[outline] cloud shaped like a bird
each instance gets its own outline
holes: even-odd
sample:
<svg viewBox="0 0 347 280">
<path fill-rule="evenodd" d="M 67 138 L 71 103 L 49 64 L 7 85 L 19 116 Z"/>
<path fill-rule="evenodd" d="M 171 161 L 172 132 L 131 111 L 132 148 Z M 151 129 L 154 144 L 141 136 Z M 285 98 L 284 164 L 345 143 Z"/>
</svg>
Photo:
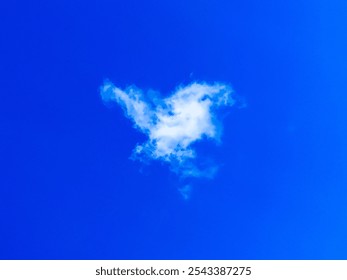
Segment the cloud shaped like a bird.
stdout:
<svg viewBox="0 0 347 280">
<path fill-rule="evenodd" d="M 232 96 L 233 91 L 230 86 L 222 83 L 216 83 L 212 84 L 195 82 L 188 85 L 179 87 L 167 97 L 163 98 L 146 93 L 134 86 L 128 87 L 124 89 L 119 88 L 109 81 L 105 81 L 100 90 L 101 96 L 105 103 L 111 102 L 115 102 L 121 106 L 126 116 L 134 123 L 134 127 L 146 135 L 148 139 L 145 143 L 139 144 L 134 148 L 132 158 L 142 160 L 156 160 L 168 163 L 172 171 L 183 177 L 213 177 L 217 169 L 215 165 L 211 164 L 207 166 L 203 164 L 199 164 L 199 158 L 193 146 L 194 143 L 204 140 L 212 140 L 220 143 L 221 123 L 217 116 L 217 111 L 222 107 L 234 105 L 235 101 Z"/>
</svg>

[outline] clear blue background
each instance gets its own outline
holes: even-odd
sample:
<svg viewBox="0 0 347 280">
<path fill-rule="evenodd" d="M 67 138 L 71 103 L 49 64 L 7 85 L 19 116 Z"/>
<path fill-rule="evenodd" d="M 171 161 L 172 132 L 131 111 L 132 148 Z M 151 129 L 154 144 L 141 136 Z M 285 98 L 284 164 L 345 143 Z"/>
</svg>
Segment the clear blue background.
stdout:
<svg viewBox="0 0 347 280">
<path fill-rule="evenodd" d="M 197 1 L 127 1 L 4 1 L 0 11 L 0 259 L 347 259 L 347 139 L 346 128 L 347 2 L 342 0 L 300 1 Z M 166 167 L 159 164 L 144 167 L 128 159 L 134 146 L 145 139 L 116 106 L 110 110 L 102 104 L 98 89 L 106 77 L 119 86 L 134 84 L 143 89 L 153 88 L 167 94 L 179 84 L 197 80 L 210 82 L 217 81 L 231 83 L 238 95 L 246 99 L 248 105 L 245 109 L 232 108 L 224 123 L 223 144 L 218 147 L 208 144 L 202 146 L 222 167 L 214 180 L 197 180 L 190 200 L 184 201 L 177 190 L 181 183 Z"/>
</svg>

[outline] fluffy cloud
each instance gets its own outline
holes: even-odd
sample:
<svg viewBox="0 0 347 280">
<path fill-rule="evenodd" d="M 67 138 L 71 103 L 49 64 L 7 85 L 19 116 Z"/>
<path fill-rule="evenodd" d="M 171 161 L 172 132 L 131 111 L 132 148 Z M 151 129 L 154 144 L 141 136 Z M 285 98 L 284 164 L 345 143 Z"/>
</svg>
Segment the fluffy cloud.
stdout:
<svg viewBox="0 0 347 280">
<path fill-rule="evenodd" d="M 142 91 L 134 86 L 123 89 L 117 87 L 109 81 L 106 81 L 100 91 L 102 98 L 104 102 L 116 102 L 122 107 L 127 117 L 133 121 L 135 128 L 147 135 L 148 139 L 145 143 L 139 144 L 134 148 L 133 154 L 133 158 L 141 160 L 148 159 L 159 160 L 168 163 L 173 171 L 183 177 L 212 177 L 218 168 L 212 164 L 208 165 L 199 163 L 196 152 L 191 144 L 204 139 L 209 140 L 219 141 L 221 125 L 216 115 L 217 109 L 223 106 L 231 106 L 235 103 L 232 97 L 232 89 L 228 85 L 220 83 L 209 84 L 196 82 L 188 85 L 179 87 L 169 96 L 165 98 L 149 98 L 150 94 L 146 94 Z"/>
</svg>

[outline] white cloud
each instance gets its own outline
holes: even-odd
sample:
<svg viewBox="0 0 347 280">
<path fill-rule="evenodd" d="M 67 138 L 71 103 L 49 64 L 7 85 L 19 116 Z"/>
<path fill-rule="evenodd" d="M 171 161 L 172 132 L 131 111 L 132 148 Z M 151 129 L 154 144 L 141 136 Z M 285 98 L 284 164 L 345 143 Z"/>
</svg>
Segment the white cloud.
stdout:
<svg viewBox="0 0 347 280">
<path fill-rule="evenodd" d="M 191 185 L 184 185 L 184 186 L 179 188 L 178 190 L 182 197 L 186 200 L 188 200 L 189 199 L 191 195 L 192 189 Z"/>
<path fill-rule="evenodd" d="M 140 159 L 149 159 L 160 160 L 169 164 L 172 170 L 183 177 L 213 177 L 217 169 L 214 165 L 202 168 L 196 159 L 197 155 L 191 144 L 203 139 L 207 139 L 219 141 L 220 131 L 219 123 L 217 119 L 216 110 L 222 106 L 231 106 L 235 103 L 232 97 L 232 89 L 228 85 L 220 83 L 209 84 L 196 82 L 185 86 L 178 87 L 170 96 L 160 99 L 159 98 L 146 100 L 147 96 L 139 89 L 135 87 L 129 87 L 123 90 L 117 87 L 107 80 L 100 90 L 102 98 L 105 102 L 116 102 L 122 107 L 127 117 L 133 121 L 136 128 L 148 136 L 147 142 L 137 145 L 133 152 L 133 158 Z"/>
</svg>

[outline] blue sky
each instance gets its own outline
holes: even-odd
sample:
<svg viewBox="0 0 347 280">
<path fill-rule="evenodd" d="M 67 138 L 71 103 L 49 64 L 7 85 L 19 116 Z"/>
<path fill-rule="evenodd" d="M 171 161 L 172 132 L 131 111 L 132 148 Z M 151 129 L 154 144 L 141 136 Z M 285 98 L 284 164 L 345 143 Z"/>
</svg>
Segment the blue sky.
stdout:
<svg viewBox="0 0 347 280">
<path fill-rule="evenodd" d="M 4 3 L 0 13 L 0 62 L 1 84 L 0 121 L 0 259 L 347 259 L 347 175 L 346 90 L 347 40 L 345 34 L 347 5 L 345 1 L 225 1 L 101 1 L 12 1 Z M 161 101 L 170 98 L 178 87 L 197 83 L 231 85 L 236 105 L 223 107 L 216 115 L 220 121 L 220 141 L 200 141 L 190 143 L 199 156 L 194 159 L 194 164 L 218 166 L 213 178 L 185 177 L 164 160 L 136 161 L 130 159 L 135 147 L 148 141 L 148 134 L 136 128 L 136 124 L 116 102 L 105 104 L 100 95 L 100 88 L 107 80 L 123 91 L 135 84 L 146 101 L 158 95 Z M 182 196 L 182 190 L 189 191 L 189 200 Z"/>
</svg>

